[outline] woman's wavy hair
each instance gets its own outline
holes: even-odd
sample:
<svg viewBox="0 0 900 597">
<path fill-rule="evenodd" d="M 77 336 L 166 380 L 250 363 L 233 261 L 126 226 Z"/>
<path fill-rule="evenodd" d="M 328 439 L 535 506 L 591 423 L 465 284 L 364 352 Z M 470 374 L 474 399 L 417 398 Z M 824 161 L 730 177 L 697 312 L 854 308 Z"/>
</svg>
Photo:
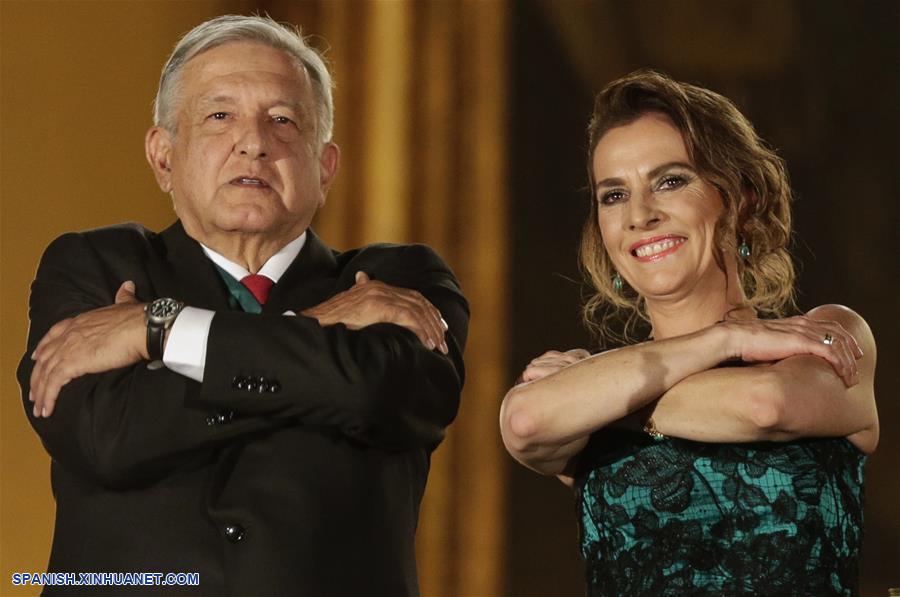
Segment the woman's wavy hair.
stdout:
<svg viewBox="0 0 900 597">
<path fill-rule="evenodd" d="M 590 183 L 590 214 L 584 226 L 580 249 L 581 267 L 594 288 L 583 309 L 584 323 L 600 341 L 630 342 L 639 323 L 649 322 L 643 299 L 624 283 L 621 290 L 615 290 L 613 278 L 617 273 L 604 247 L 598 220 L 598 202 L 595 197 L 592 157 L 599 141 L 610 129 L 629 124 L 648 113 L 664 113 L 681 132 L 689 156 L 700 176 L 719 191 L 725 208 L 715 230 L 716 262 L 725 271 L 724 255 L 736 255 L 741 241 L 752 251 L 747 259 L 735 258 L 747 305 L 766 316 L 783 316 L 786 310 L 794 308 L 794 267 L 787 249 L 791 234 L 791 193 L 784 161 L 758 136 L 753 127 L 730 100 L 707 89 L 676 81 L 658 71 L 640 70 L 612 82 L 597 95 L 589 128 L 588 174 Z"/>
</svg>

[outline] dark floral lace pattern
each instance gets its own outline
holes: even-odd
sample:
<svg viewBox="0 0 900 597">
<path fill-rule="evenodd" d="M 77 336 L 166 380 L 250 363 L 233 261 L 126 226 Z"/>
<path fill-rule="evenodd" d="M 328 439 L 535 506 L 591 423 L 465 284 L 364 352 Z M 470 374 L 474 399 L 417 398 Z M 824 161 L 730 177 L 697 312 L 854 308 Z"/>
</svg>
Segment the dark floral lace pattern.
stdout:
<svg viewBox="0 0 900 597">
<path fill-rule="evenodd" d="M 642 434 L 606 430 L 592 438 L 583 455 L 576 485 L 582 549 L 590 595 L 856 595 L 858 578 L 857 564 L 862 520 L 864 456 L 844 439 L 820 439 L 774 444 L 704 444 L 674 439 L 654 442 Z"/>
</svg>

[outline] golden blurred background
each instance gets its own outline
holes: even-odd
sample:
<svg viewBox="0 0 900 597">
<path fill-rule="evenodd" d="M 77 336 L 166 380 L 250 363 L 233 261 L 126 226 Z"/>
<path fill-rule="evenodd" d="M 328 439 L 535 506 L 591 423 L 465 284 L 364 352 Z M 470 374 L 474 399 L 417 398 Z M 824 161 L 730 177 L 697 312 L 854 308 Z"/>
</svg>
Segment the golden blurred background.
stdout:
<svg viewBox="0 0 900 597">
<path fill-rule="evenodd" d="M 497 428 L 498 403 L 527 360 L 548 349 L 591 345 L 579 322 L 580 286 L 575 254 L 581 223 L 586 214 L 584 132 L 594 93 L 614 77 L 646 65 L 717 90 L 733 99 L 788 161 L 797 197 L 795 254 L 800 265 L 800 306 L 842 301 L 866 316 L 879 344 L 878 396 L 883 438 L 867 469 L 866 535 L 861 572 L 863 596 L 881 596 L 900 583 L 898 392 L 900 265 L 892 241 L 900 227 L 898 143 L 900 136 L 900 1 L 856 3 L 803 0 L 505 0 L 368 1 L 332 0 L 69 1 L 0 1 L 0 300 L 0 594 L 35 594 L 9 585 L 12 571 L 44 571 L 49 551 L 54 511 L 47 456 L 26 422 L 13 372 L 25 344 L 28 288 L 41 252 L 59 233 L 132 220 L 160 230 L 174 219 L 168 198 L 158 191 L 142 153 L 160 68 L 177 37 L 205 19 L 224 13 L 263 13 L 301 26 L 334 66 L 337 140 L 342 149 L 342 169 L 314 228 L 332 247 L 347 248 L 372 241 L 427 242 L 440 252 L 455 270 L 473 307 L 461 414 L 435 456 L 420 520 L 418 550 L 422 594 L 429 597 L 564 596 L 584 593 L 572 496 L 562 485 L 518 467 L 503 451 Z"/>
</svg>

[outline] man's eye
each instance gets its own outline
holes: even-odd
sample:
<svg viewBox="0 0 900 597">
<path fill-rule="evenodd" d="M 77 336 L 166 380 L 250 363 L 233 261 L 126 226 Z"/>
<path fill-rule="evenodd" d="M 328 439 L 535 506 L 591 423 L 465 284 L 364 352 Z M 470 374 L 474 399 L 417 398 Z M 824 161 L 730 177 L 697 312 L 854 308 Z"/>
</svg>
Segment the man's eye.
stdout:
<svg viewBox="0 0 900 597">
<path fill-rule="evenodd" d="M 218 120 L 224 120 L 228 117 L 228 113 L 224 112 L 215 112 L 208 116 L 209 119 Z"/>
<path fill-rule="evenodd" d="M 278 124 L 291 124 L 293 121 L 289 118 L 285 116 L 273 116 L 273 121 Z"/>
</svg>

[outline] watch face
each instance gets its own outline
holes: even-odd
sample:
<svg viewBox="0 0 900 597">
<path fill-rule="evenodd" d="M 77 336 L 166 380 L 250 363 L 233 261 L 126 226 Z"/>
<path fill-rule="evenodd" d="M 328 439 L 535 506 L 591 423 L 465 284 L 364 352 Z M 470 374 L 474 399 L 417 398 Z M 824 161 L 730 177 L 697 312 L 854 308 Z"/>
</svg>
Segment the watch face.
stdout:
<svg viewBox="0 0 900 597">
<path fill-rule="evenodd" d="M 153 319 L 160 322 L 173 317 L 180 311 L 182 305 L 179 301 L 169 298 L 156 299 L 151 303 L 148 312 L 149 316 Z"/>
</svg>

